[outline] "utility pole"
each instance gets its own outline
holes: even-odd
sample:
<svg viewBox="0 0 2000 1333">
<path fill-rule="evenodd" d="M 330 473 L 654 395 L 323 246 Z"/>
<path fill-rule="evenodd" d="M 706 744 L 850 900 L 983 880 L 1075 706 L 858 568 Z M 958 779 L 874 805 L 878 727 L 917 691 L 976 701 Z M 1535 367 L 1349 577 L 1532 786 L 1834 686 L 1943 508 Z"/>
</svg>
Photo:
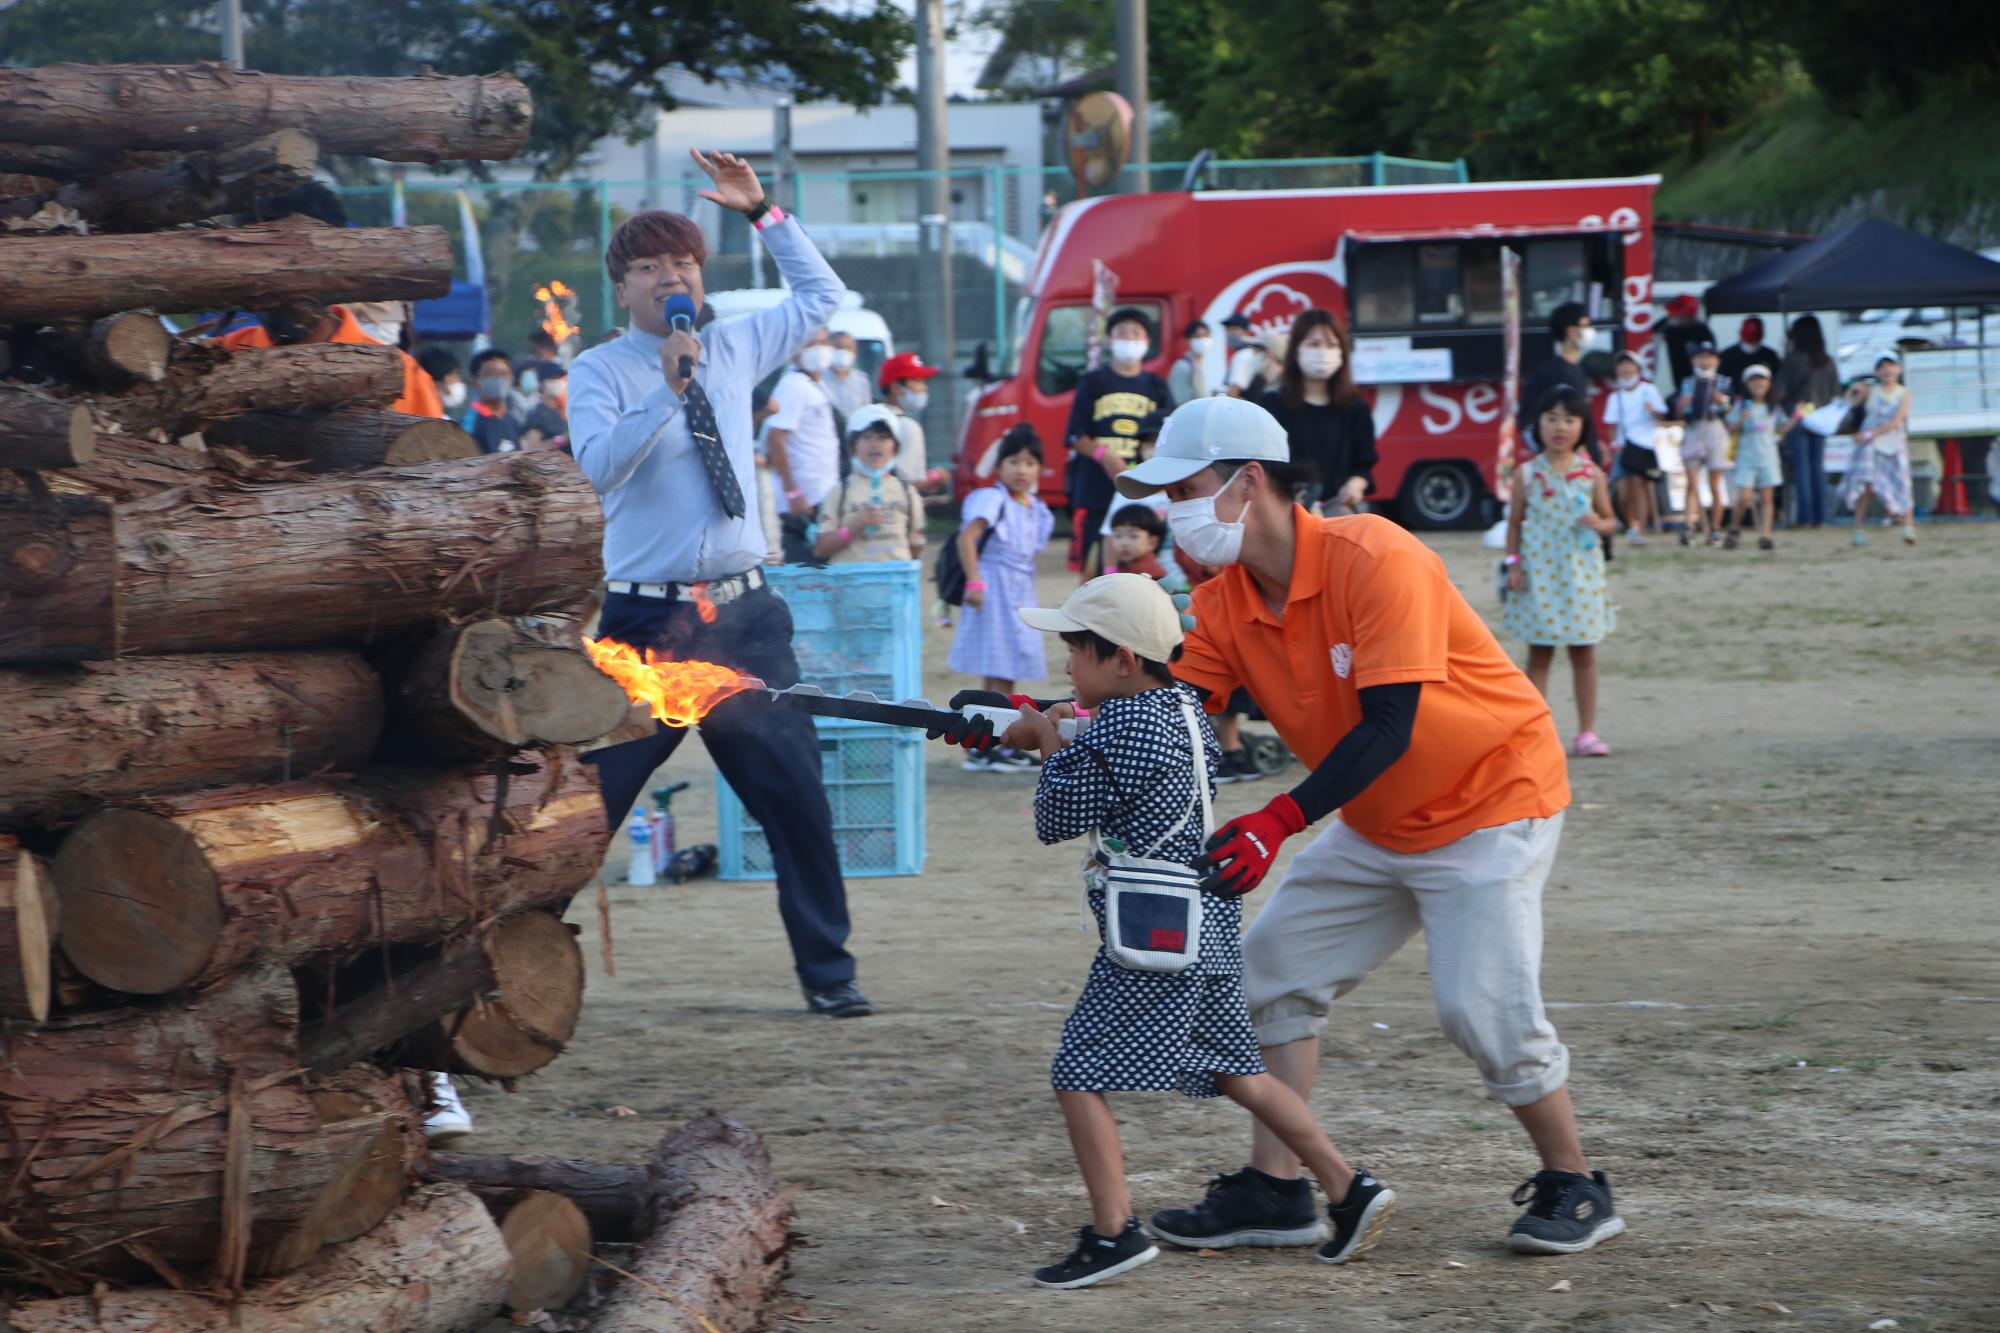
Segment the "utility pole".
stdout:
<svg viewBox="0 0 2000 1333">
<path fill-rule="evenodd" d="M 241 0 L 222 0 L 220 21 L 223 62 L 233 68 L 243 69 L 244 60 Z"/>
<path fill-rule="evenodd" d="M 949 225 L 950 195 L 943 0 L 917 0 L 917 75 L 918 167 L 924 174 L 919 183 L 919 296 L 922 313 L 922 351 L 940 371 L 925 420 L 927 442 L 941 439 L 957 426 L 958 373 L 956 355 Z M 947 452 L 953 442 L 944 440 Z"/>
<path fill-rule="evenodd" d="M 1150 189 L 1150 157 L 1147 20 L 1146 0 L 1116 0 L 1116 72 L 1117 91 L 1132 107 L 1133 119 L 1130 131 L 1128 160 L 1134 171 L 1136 189 L 1143 192 Z"/>
<path fill-rule="evenodd" d="M 777 204 L 788 213 L 796 213 L 799 190 L 796 186 L 793 147 L 793 101 L 789 95 L 782 95 L 774 106 L 774 137 L 775 195 Z"/>
</svg>

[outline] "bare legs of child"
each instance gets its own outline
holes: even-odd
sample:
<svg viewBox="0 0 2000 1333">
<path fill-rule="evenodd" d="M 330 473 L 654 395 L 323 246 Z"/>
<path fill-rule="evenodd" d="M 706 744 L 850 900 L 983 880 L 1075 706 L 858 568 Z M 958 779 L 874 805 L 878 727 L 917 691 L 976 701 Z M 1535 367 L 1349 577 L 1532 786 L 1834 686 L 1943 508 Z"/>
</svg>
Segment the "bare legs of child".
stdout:
<svg viewBox="0 0 2000 1333">
<path fill-rule="evenodd" d="M 1653 483 L 1648 477 L 1627 475 L 1619 480 L 1623 510 L 1626 518 L 1629 534 L 1643 541 L 1654 525 Z"/>
<path fill-rule="evenodd" d="M 1588 757 L 1603 757 L 1610 753 L 1595 732 L 1599 678 L 1594 645 L 1568 645 L 1579 728 L 1575 744 L 1576 753 Z M 1530 645 L 1525 671 L 1537 691 L 1546 699 L 1555 651 L 1554 645 Z"/>
<path fill-rule="evenodd" d="M 989 676 L 982 678 L 982 689 L 1004 695 L 1010 695 L 1014 693 L 1015 681 Z"/>
<path fill-rule="evenodd" d="M 1313 1173 L 1330 1200 L 1344 1200 L 1355 1178 L 1355 1171 L 1337 1151 L 1300 1095 L 1271 1074 L 1216 1075 L 1217 1088 L 1251 1114 Z M 1101 1236 L 1118 1236 L 1133 1213 L 1125 1176 L 1118 1126 L 1105 1095 L 1095 1092 L 1061 1091 L 1055 1093 L 1064 1114 L 1071 1142 L 1092 1203 L 1092 1228 Z"/>
<path fill-rule="evenodd" d="M 1873 486 L 1863 483 L 1854 503 L 1852 542 L 1855 546 L 1865 545 L 1867 540 L 1864 527 L 1868 511 L 1874 496 Z M 1892 512 L 1890 517 L 1902 527 L 1904 543 L 1914 545 L 1916 541 L 1912 512 L 1897 514 Z"/>
<path fill-rule="evenodd" d="M 1730 525 L 1732 544 L 1735 539 L 1735 533 L 1744 526 L 1746 511 L 1754 515 L 1757 535 L 1761 549 L 1769 549 L 1773 531 L 1775 492 L 1773 487 L 1752 488 L 1747 486 L 1738 488 L 1733 505 Z"/>
</svg>

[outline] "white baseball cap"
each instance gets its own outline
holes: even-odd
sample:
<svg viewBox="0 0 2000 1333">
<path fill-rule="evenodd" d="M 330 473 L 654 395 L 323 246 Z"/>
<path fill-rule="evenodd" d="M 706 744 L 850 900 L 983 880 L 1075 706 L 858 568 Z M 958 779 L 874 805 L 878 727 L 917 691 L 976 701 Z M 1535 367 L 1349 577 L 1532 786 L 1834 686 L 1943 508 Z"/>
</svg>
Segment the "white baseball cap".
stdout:
<svg viewBox="0 0 2000 1333">
<path fill-rule="evenodd" d="M 899 436 L 897 425 L 898 415 L 888 407 L 878 404 L 870 404 L 862 407 L 846 418 L 846 432 L 850 440 L 861 431 L 870 427 L 884 428 L 891 436 Z"/>
<path fill-rule="evenodd" d="M 1113 484 L 1125 497 L 1138 500 L 1191 477 L 1215 463 L 1226 461 L 1290 461 L 1290 444 L 1285 430 L 1267 410 L 1245 399 L 1209 395 L 1177 407 L 1164 422 L 1151 458 L 1119 474 Z"/>
<path fill-rule="evenodd" d="M 1114 573 L 1089 580 L 1072 593 L 1060 609 L 1020 608 L 1016 613 L 1030 628 L 1051 633 L 1094 632 L 1116 646 L 1128 648 L 1142 658 L 1165 664 L 1183 641 L 1181 618 L 1170 597 L 1153 578 L 1138 574 Z"/>
</svg>

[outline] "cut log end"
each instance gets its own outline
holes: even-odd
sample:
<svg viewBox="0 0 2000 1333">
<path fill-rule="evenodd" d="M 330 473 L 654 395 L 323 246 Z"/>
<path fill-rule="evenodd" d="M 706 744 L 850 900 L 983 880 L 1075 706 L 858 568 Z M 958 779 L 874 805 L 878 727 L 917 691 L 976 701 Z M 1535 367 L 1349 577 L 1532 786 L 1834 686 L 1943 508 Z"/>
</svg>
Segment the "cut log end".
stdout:
<svg viewBox="0 0 2000 1333">
<path fill-rule="evenodd" d="M 528 1191 L 500 1217 L 500 1232 L 514 1263 L 514 1275 L 505 1298 L 510 1309 L 519 1312 L 562 1309 L 581 1292 L 589 1276 L 591 1241 L 590 1225 L 577 1205 L 563 1195 L 545 1191 Z"/>
<path fill-rule="evenodd" d="M 487 946 L 499 998 L 480 1001 L 441 1022 L 436 1030 L 443 1052 L 455 1072 L 495 1079 L 523 1077 L 557 1058 L 573 1034 L 582 1003 L 584 973 L 581 949 L 569 927 L 547 912 L 526 912 L 503 922 Z"/>
<path fill-rule="evenodd" d="M 601 672 L 574 644 L 553 644 L 530 635 L 505 620 L 487 620 L 459 630 L 448 665 L 449 717 L 436 721 L 459 721 L 501 749 L 537 744 L 579 744 L 593 740 L 620 726 L 630 706 L 622 687 Z M 432 744 L 451 748 L 444 738 L 432 735 Z M 469 739 L 460 749 L 471 749 L 477 740 Z"/>
<path fill-rule="evenodd" d="M 201 973 L 222 931 L 223 913 L 217 876 L 196 839 L 173 821 L 147 812 L 121 809 L 103 812 L 83 822 L 65 839 L 54 861 L 54 878 L 63 913 L 65 953 L 84 976 L 111 989 L 138 994 L 163 994 L 187 984 Z"/>
<path fill-rule="evenodd" d="M 57 923 L 51 920 L 49 878 L 46 865 L 7 838 L 0 838 L 0 1017 L 42 1022 L 49 1015 L 53 985 L 52 947 Z"/>
<path fill-rule="evenodd" d="M 117 314 L 100 321 L 92 336 L 103 362 L 134 382 L 156 383 L 165 377 L 172 350 L 172 337 L 158 318 L 148 312 L 136 311 Z"/>
</svg>

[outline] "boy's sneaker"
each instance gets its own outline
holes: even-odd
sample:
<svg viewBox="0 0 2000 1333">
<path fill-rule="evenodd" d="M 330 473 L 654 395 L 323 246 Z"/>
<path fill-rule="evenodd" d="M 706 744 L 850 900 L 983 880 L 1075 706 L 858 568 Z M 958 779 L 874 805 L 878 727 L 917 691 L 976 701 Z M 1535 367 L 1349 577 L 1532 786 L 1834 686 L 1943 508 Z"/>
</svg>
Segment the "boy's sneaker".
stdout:
<svg viewBox="0 0 2000 1333">
<path fill-rule="evenodd" d="M 1130 1219 L 1116 1238 L 1101 1237 L 1090 1225 L 1079 1229 L 1077 1246 L 1064 1261 L 1035 1270 L 1032 1281 L 1043 1288 L 1067 1290 L 1090 1286 L 1132 1270 L 1158 1257 L 1159 1251 L 1135 1217 Z"/>
<path fill-rule="evenodd" d="M 1205 1199 L 1193 1208 L 1157 1212 L 1148 1220 L 1148 1227 L 1156 1237 L 1185 1248 L 1279 1247 L 1315 1244 L 1328 1238 L 1328 1226 L 1319 1219 L 1310 1187 L 1303 1178 L 1282 1182 L 1249 1166 L 1236 1173 L 1222 1175 L 1209 1182 Z"/>
<path fill-rule="evenodd" d="M 1512 1201 L 1528 1206 L 1506 1236 L 1507 1247 L 1517 1252 L 1536 1254 L 1571 1254 L 1587 1250 L 1625 1230 L 1625 1224 L 1615 1210 L 1608 1181 L 1601 1170 L 1586 1175 L 1544 1170 L 1538 1172 L 1515 1191 Z"/>
<path fill-rule="evenodd" d="M 1005 772 L 1032 772 L 1039 768 L 1039 760 L 1030 753 L 1009 747 L 994 747 L 985 752 L 988 771 Z"/>
<path fill-rule="evenodd" d="M 1328 1209 L 1333 1236 L 1318 1250 L 1320 1261 L 1331 1264 L 1340 1264 L 1363 1255 L 1375 1245 L 1393 1207 L 1395 1196 L 1393 1190 L 1374 1178 L 1366 1169 L 1357 1167 L 1355 1178 L 1342 1202 Z"/>
<path fill-rule="evenodd" d="M 1215 775 L 1215 781 L 1219 785 L 1243 781 L 1256 781 L 1265 776 L 1251 757 L 1248 746 L 1223 752 L 1222 761 Z"/>
<path fill-rule="evenodd" d="M 424 1127 L 427 1138 L 432 1144 L 441 1145 L 473 1133 L 473 1121 L 463 1104 L 448 1073 L 432 1073 L 432 1102 L 436 1109 L 425 1121 Z"/>
</svg>

